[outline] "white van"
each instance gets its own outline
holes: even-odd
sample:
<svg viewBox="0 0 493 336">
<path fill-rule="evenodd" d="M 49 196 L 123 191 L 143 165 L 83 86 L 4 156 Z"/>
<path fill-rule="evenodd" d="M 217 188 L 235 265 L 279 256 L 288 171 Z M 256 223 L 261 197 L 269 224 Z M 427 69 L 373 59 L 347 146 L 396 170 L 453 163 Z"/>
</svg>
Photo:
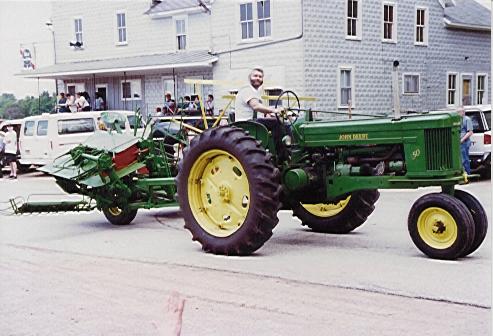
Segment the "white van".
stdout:
<svg viewBox="0 0 493 336">
<path fill-rule="evenodd" d="M 63 153 L 86 141 L 86 139 L 95 133 L 98 128 L 98 119 L 103 112 L 107 112 L 111 115 L 123 115 L 125 119 L 125 123 L 124 127 L 120 126 L 124 133 L 133 134 L 135 122 L 135 114 L 131 111 L 97 111 L 93 112 L 62 113 L 54 114 L 45 114 L 24 118 L 22 122 L 19 141 L 20 155 L 19 163 L 23 165 L 33 165 L 40 166 L 51 162 Z M 142 134 L 143 129 L 139 129 L 138 135 Z"/>
</svg>

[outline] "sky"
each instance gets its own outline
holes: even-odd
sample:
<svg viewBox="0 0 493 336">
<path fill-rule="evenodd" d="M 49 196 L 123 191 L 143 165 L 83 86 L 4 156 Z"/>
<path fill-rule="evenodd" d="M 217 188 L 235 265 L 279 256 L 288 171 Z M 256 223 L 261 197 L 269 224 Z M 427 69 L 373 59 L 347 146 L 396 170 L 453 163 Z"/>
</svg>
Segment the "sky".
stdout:
<svg viewBox="0 0 493 336">
<path fill-rule="evenodd" d="M 22 98 L 27 95 L 37 96 L 39 92 L 46 90 L 50 92 L 55 92 L 55 84 L 54 80 L 40 80 L 38 92 L 38 81 L 34 79 L 25 79 L 13 75 L 21 71 L 21 60 L 19 50 L 21 44 L 26 43 L 34 43 L 36 54 L 36 66 L 41 67 L 53 64 L 53 44 L 52 35 L 45 24 L 50 17 L 52 2 L 45 0 L 32 1 L 24 0 L 0 0 L 0 93 L 14 93 L 18 98 Z M 490 8 L 492 0 L 475 0 Z"/>
</svg>

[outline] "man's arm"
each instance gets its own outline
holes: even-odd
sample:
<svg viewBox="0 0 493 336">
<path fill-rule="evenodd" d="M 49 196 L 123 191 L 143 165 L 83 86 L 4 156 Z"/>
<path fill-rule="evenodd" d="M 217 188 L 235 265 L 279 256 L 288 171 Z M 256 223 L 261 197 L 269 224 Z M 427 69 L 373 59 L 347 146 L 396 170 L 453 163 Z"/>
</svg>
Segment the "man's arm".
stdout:
<svg viewBox="0 0 493 336">
<path fill-rule="evenodd" d="M 473 129 L 472 122 L 470 119 L 467 119 L 466 122 L 466 126 L 467 132 L 461 139 L 461 143 L 465 142 L 465 141 L 471 137 L 473 133 Z"/>
<path fill-rule="evenodd" d="M 255 111 L 257 112 L 264 113 L 264 115 L 268 115 L 272 114 L 279 113 L 279 110 L 274 108 L 265 106 L 261 103 L 260 103 L 258 99 L 254 98 L 253 98 L 248 101 L 248 105 Z"/>
</svg>

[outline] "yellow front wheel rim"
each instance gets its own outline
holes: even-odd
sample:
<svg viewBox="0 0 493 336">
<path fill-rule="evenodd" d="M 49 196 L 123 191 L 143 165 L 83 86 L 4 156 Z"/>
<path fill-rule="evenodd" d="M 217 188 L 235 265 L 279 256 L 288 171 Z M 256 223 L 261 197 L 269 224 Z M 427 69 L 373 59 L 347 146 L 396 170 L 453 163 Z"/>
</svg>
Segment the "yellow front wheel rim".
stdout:
<svg viewBox="0 0 493 336">
<path fill-rule="evenodd" d="M 122 211 L 120 208 L 116 207 L 110 207 L 109 209 L 108 207 L 108 211 L 111 215 L 115 216 L 117 216 L 121 215 Z"/>
<path fill-rule="evenodd" d="M 301 204 L 305 210 L 318 217 L 328 218 L 336 215 L 340 213 L 348 204 L 350 200 L 351 196 L 348 196 L 347 198 L 340 201 L 336 203 L 330 203 L 308 204 Z"/>
<path fill-rule="evenodd" d="M 243 224 L 247 216 L 250 203 L 250 191 L 248 178 L 243 167 L 237 158 L 225 151 L 214 149 L 205 152 L 196 160 L 191 169 L 188 179 L 188 195 L 190 208 L 197 222 L 207 233 L 219 237 L 227 237 L 237 231 Z"/>
<path fill-rule="evenodd" d="M 447 211 L 441 208 L 435 207 L 431 207 L 424 210 L 417 219 L 418 228 L 418 232 L 422 240 L 429 246 L 436 249 L 446 249 L 453 245 L 457 238 L 458 232 L 457 224 L 452 215 Z"/>
</svg>

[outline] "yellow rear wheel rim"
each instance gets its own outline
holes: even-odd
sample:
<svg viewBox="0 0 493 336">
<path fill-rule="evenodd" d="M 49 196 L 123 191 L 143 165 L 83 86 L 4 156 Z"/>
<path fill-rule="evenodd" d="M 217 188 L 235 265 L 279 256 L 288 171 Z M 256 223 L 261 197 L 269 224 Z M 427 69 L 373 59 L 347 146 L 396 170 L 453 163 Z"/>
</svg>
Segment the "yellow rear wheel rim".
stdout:
<svg viewBox="0 0 493 336">
<path fill-rule="evenodd" d="M 122 211 L 120 208 L 116 207 L 110 207 L 109 209 L 108 207 L 108 211 L 111 215 L 115 216 L 117 216 L 121 215 Z"/>
<path fill-rule="evenodd" d="M 248 213 L 250 202 L 250 191 L 248 178 L 243 167 L 236 157 L 225 151 L 214 149 L 203 153 L 195 162 L 192 167 L 188 179 L 188 192 L 189 204 L 194 217 L 200 226 L 208 233 L 217 237 L 226 237 L 231 235 L 243 225 Z"/>
<path fill-rule="evenodd" d="M 348 196 L 347 198 L 340 201 L 336 203 L 330 203 L 308 204 L 301 204 L 305 210 L 318 217 L 328 218 L 336 215 L 340 213 L 348 204 L 350 200 L 351 196 Z"/>
<path fill-rule="evenodd" d="M 431 207 L 424 210 L 417 219 L 418 232 L 422 240 L 429 246 L 436 249 L 446 249 L 453 245 L 457 238 L 458 232 L 457 224 L 452 215 L 447 211 L 441 208 L 435 207 Z"/>
</svg>

